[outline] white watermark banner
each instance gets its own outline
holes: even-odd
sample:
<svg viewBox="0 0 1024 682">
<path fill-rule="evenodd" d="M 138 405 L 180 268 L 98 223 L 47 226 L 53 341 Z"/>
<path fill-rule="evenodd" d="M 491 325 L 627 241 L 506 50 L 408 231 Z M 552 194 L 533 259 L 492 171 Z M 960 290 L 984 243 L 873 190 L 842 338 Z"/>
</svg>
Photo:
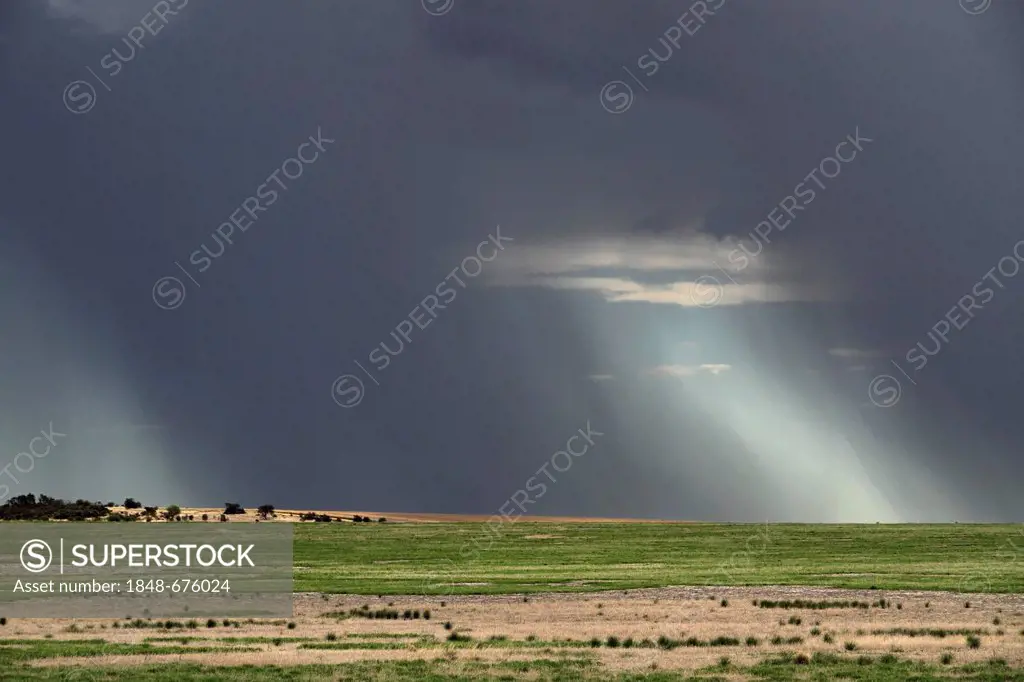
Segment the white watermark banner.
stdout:
<svg viewBox="0 0 1024 682">
<path fill-rule="evenodd" d="M 164 617 L 212 617 L 235 616 L 287 617 L 292 616 L 292 524 L 200 524 L 196 523 L 108 524 L 97 522 L 48 524 L 5 522 L 0 537 L 0 603 L 6 615 L 31 618 Z"/>
</svg>

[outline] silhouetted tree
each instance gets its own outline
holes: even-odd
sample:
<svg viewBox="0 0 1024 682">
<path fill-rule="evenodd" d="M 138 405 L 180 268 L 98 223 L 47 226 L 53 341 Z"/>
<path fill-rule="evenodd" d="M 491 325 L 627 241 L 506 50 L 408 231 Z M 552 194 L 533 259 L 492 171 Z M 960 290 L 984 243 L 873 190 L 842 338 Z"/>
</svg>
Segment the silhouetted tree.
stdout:
<svg viewBox="0 0 1024 682">
<path fill-rule="evenodd" d="M 0 520 L 63 520 L 76 521 L 100 518 L 108 515 L 111 511 L 102 504 L 81 500 L 70 502 L 40 494 L 38 501 L 35 495 L 31 493 L 12 497 L 0 507 Z"/>
</svg>

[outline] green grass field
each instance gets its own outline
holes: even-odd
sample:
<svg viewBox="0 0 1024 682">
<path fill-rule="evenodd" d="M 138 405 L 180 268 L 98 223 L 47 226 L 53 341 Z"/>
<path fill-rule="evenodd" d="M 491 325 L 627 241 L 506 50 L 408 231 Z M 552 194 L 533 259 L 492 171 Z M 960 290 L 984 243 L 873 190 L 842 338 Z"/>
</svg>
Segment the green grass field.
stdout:
<svg viewBox="0 0 1024 682">
<path fill-rule="evenodd" d="M 340 525 L 336 524 L 299 524 L 294 533 L 295 590 L 363 594 L 460 594 L 614 590 L 683 585 L 801 585 L 858 588 L 1019 592 L 1024 590 L 1024 563 L 1016 563 L 1018 553 L 1024 560 L 1024 525 L 804 525 L 575 523 L 571 524 L 519 522 L 499 527 L 500 535 L 489 535 L 482 523 Z"/>
<path fill-rule="evenodd" d="M 375 595 L 408 594 L 574 592 L 694 585 L 801 585 L 858 588 L 1020 592 L 1024 587 L 1024 563 L 1017 564 L 1018 547 L 1024 550 L 1024 525 L 796 525 L 580 523 L 521 522 L 501 526 L 493 537 L 481 523 L 399 524 L 297 524 L 294 530 L 295 591 Z M 0 680 L 104 682 L 337 681 L 423 682 L 533 680 L 537 682 L 645 682 L 735 680 L 856 680 L 880 682 L 971 680 L 977 682 L 1024 682 L 1024 668 L 1011 668 L 991 653 L 988 661 L 962 665 L 963 637 L 952 638 L 947 648 L 956 652 L 956 660 L 913 662 L 893 653 L 866 655 L 851 650 L 797 657 L 797 652 L 767 651 L 751 665 L 736 665 L 727 658 L 746 648 L 738 637 L 722 643 L 720 664 L 686 672 L 655 668 L 623 674 L 606 668 L 584 637 L 578 641 L 475 640 L 449 641 L 443 636 L 396 634 L 373 636 L 346 633 L 340 624 L 341 639 L 317 637 L 267 636 L 196 638 L 195 632 L 147 637 L 134 645 L 92 640 L 0 639 Z M 326 665 L 207 665 L 159 660 L 167 654 L 252 651 L 289 645 L 312 651 L 406 649 L 429 652 L 417 660 L 367 660 Z M 98 656 L 154 655 L 141 666 L 90 665 Z M 475 657 L 475 650 L 497 648 L 521 651 L 525 660 L 489 661 Z M 1024 637 L 1018 623 L 1007 633 L 986 631 L 984 648 L 999 638 Z M 35 666 L 37 662 L 67 656 L 78 659 L 75 668 Z"/>
<path fill-rule="evenodd" d="M 340 682 L 504 682 L 517 679 L 527 679 L 537 682 L 725 682 L 740 675 L 745 679 L 771 681 L 803 680 L 821 682 L 839 679 L 853 679 L 865 682 L 933 682 L 948 681 L 997 682 L 1024 682 L 1024 671 L 1013 669 L 998 661 L 964 666 L 941 666 L 900 660 L 896 657 L 818 656 L 800 661 L 792 654 L 775 655 L 754 666 L 739 667 L 725 663 L 692 673 L 657 671 L 638 673 L 609 673 L 587 656 L 567 656 L 562 659 L 489 663 L 481 661 L 450 661 L 440 657 L 433 660 L 401 661 L 368 661 L 337 665 L 253 666 L 214 667 L 179 663 L 121 667 L 71 668 L 16 665 L 8 656 L 9 649 L 0 645 L 0 679 L 37 682 L 251 682 L 318 682 L 325 680 Z M 21 661 L 45 658 L 49 652 L 37 651 L 28 643 L 22 645 Z M 78 655 L 87 655 L 78 644 Z"/>
</svg>

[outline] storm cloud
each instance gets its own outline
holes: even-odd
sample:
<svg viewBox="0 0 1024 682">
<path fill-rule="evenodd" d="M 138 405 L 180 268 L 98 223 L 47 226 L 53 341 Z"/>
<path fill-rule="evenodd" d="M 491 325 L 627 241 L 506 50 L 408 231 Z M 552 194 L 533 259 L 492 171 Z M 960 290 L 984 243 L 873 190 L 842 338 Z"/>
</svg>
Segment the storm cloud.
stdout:
<svg viewBox="0 0 1024 682">
<path fill-rule="evenodd" d="M 533 0 L 294 2 L 227 0 L 216 2 L 17 0 L 0 8 L 0 83 L 8 97 L 0 119 L 5 160 L 0 235 L 6 405 L 2 466 L 58 415 L 69 436 L 10 489 L 106 500 L 134 496 L 154 504 L 270 503 L 282 507 L 493 513 L 587 420 L 605 436 L 529 512 L 722 520 L 889 521 L 1019 520 L 1024 508 L 1014 484 L 1019 475 L 1022 275 L 1010 274 L 1020 236 L 1022 7 L 1000 1 L 973 15 L 955 0 L 759 3 L 748 0 L 629 3 Z M 334 141 L 314 163 L 288 162 L 317 130 Z M 477 251 L 497 227 L 512 240 L 488 262 Z"/>
</svg>

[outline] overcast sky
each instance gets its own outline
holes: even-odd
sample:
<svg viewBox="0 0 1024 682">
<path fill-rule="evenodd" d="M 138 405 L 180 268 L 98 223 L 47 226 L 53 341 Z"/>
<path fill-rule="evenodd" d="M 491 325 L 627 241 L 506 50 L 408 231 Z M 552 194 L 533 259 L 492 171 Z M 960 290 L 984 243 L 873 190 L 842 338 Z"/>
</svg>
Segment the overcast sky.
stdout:
<svg viewBox="0 0 1024 682">
<path fill-rule="evenodd" d="M 165 0 L 7 0 L 0 5 L 0 193 L 0 397 L 0 492 L 201 505 L 224 503 L 383 511 L 492 513 L 531 484 L 527 513 L 721 520 L 874 521 L 1021 520 L 1024 293 L 1024 195 L 1022 4 L 985 0 L 752 1 L 472 0 Z M 555 454 L 589 424 L 590 442 L 581 456 Z"/>
</svg>

